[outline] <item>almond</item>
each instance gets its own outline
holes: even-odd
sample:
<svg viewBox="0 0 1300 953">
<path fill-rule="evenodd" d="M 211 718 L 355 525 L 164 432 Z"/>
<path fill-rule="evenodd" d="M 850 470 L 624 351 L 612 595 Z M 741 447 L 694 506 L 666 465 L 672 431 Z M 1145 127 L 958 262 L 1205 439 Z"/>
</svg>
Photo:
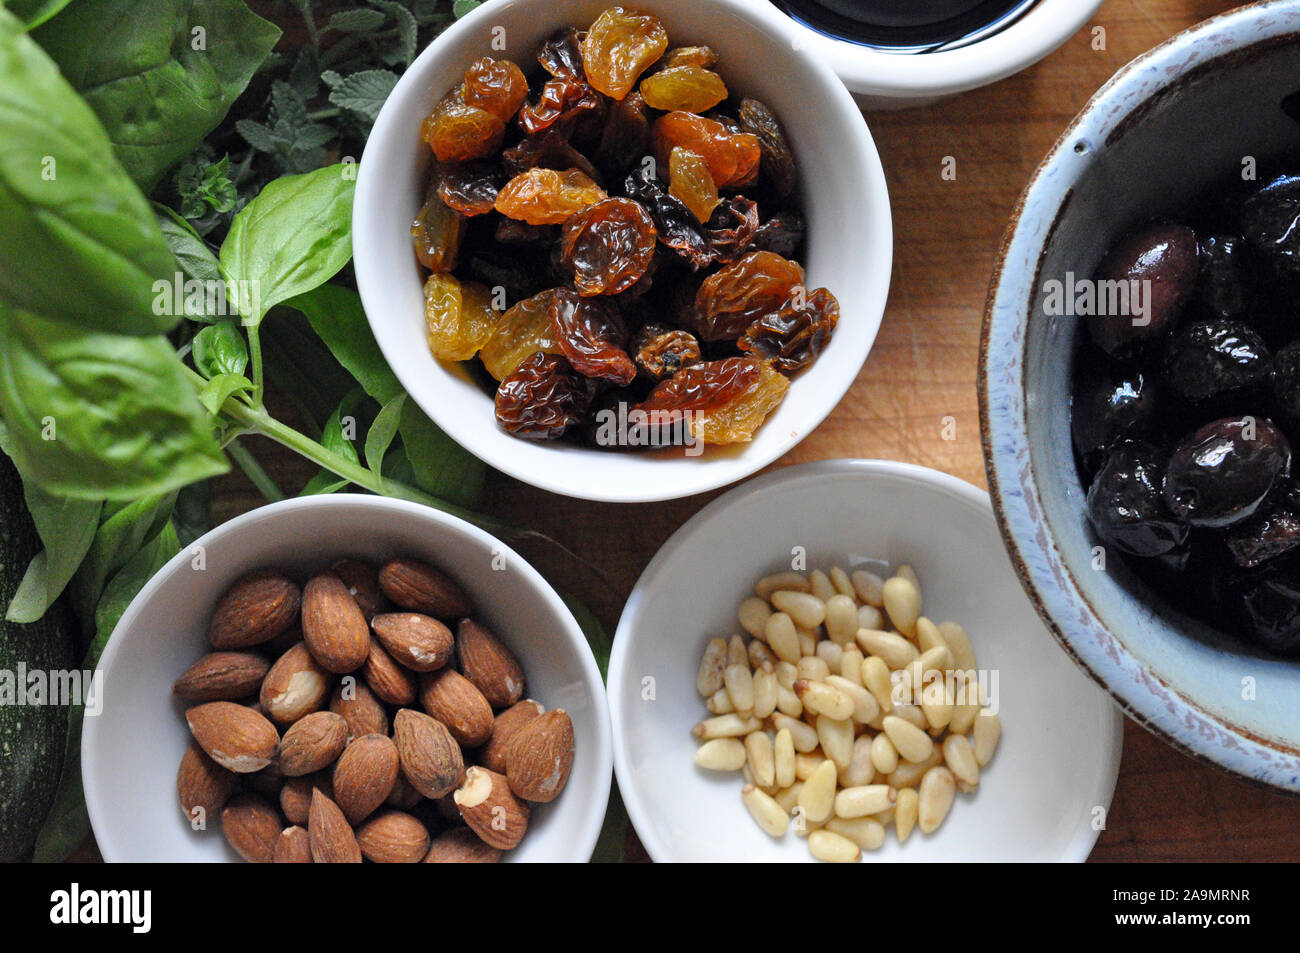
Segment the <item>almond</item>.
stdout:
<svg viewBox="0 0 1300 953">
<path fill-rule="evenodd" d="M 509 850 L 517 846 L 525 834 L 530 815 L 530 808 L 514 796 L 505 777 L 487 769 L 476 766 L 468 769 L 463 783 L 454 793 L 454 801 L 466 823 L 485 843 L 502 850 Z"/>
<path fill-rule="evenodd" d="M 379 587 L 378 568 L 368 563 L 354 559 L 342 559 L 331 566 L 331 570 L 344 584 L 357 603 L 367 620 L 388 608 L 388 601 Z"/>
<path fill-rule="evenodd" d="M 213 648 L 220 650 L 243 649 L 269 641 L 290 627 L 298 618 L 301 602 L 301 592 L 294 582 L 281 574 L 269 571 L 260 571 L 241 578 L 219 599 L 211 618 L 209 629 L 209 640 Z"/>
<path fill-rule="evenodd" d="M 215 701 L 190 708 L 186 713 L 186 720 L 195 739 L 207 754 L 221 766 L 240 774 L 248 774 L 259 771 L 270 764 L 276 753 L 279 737 L 274 725 L 256 711 L 233 702 Z"/>
<path fill-rule="evenodd" d="M 310 806 L 313 790 L 318 788 L 328 797 L 335 799 L 333 788 L 328 771 L 286 779 L 281 788 L 279 799 L 281 811 L 289 822 L 294 825 L 307 825 L 309 818 Z"/>
<path fill-rule="evenodd" d="M 408 811 L 420 803 L 424 798 L 399 770 L 392 790 L 384 803 L 389 806 Z"/>
<path fill-rule="evenodd" d="M 339 758 L 334 771 L 334 799 L 350 823 L 357 825 L 371 814 L 389 798 L 399 777 L 399 760 L 398 749 L 392 740 L 382 734 L 369 734 L 350 743 Z"/>
<path fill-rule="evenodd" d="M 361 863 L 362 857 L 353 830 L 337 805 L 317 789 L 313 793 L 309 816 L 308 829 L 311 855 L 315 863 Z"/>
<path fill-rule="evenodd" d="M 324 707 L 333 677 L 314 659 L 304 643 L 299 642 L 287 650 L 271 667 L 263 681 L 258 700 L 267 716 L 280 725 L 291 724 L 306 715 Z"/>
<path fill-rule="evenodd" d="M 396 559 L 384 565 L 380 570 L 379 583 L 384 594 L 401 608 L 445 619 L 454 619 L 472 614 L 472 606 L 466 594 L 450 577 L 428 564 L 412 559 Z"/>
<path fill-rule="evenodd" d="M 428 853 L 424 859 L 424 863 L 498 863 L 501 856 L 502 851 L 486 843 L 472 830 L 466 827 L 460 827 L 445 832 L 434 839 Z"/>
<path fill-rule="evenodd" d="M 477 747 L 485 743 L 490 737 L 494 720 L 491 706 L 478 689 L 467 678 L 448 666 L 436 672 L 424 674 L 421 679 L 420 704 L 429 715 L 446 725 L 458 742 L 467 747 Z"/>
<path fill-rule="evenodd" d="M 532 699 L 527 699 L 517 703 L 496 716 L 489 740 L 479 753 L 479 760 L 483 766 L 502 774 L 507 774 L 506 752 L 510 741 L 519 728 L 544 713 L 544 706 Z"/>
<path fill-rule="evenodd" d="M 219 765 L 205 754 L 197 744 L 191 744 L 182 758 L 177 777 L 177 788 L 179 800 L 188 822 L 200 829 L 206 829 L 209 817 L 216 815 L 233 794 L 238 782 L 237 776 Z"/>
<path fill-rule="evenodd" d="M 345 676 L 331 697 L 330 710 L 342 716 L 348 724 L 349 742 L 369 734 L 387 735 L 389 728 L 387 714 L 383 706 L 366 685 L 361 683 L 353 676 Z"/>
<path fill-rule="evenodd" d="M 308 715 L 296 722 L 286 731 L 280 744 L 279 767 L 284 777 L 296 777 L 316 772 L 333 763 L 343 751 L 347 743 L 347 723 L 341 716 L 327 711 L 320 711 Z"/>
<path fill-rule="evenodd" d="M 517 730 L 506 751 L 507 775 L 510 788 L 517 796 L 529 801 L 543 803 L 552 801 L 559 795 L 567 782 L 574 760 L 574 733 L 571 719 L 563 709 L 556 709 L 529 721 Z"/>
<path fill-rule="evenodd" d="M 273 762 L 255 773 L 242 775 L 244 785 L 246 789 L 261 796 L 271 802 L 277 801 L 285 780 L 277 762 Z"/>
<path fill-rule="evenodd" d="M 417 688 L 415 677 L 396 662 L 376 639 L 371 641 L 366 661 L 362 669 L 362 674 L 370 688 L 379 699 L 392 705 L 401 706 L 411 705 L 415 701 Z"/>
<path fill-rule="evenodd" d="M 252 863 L 269 863 L 273 861 L 275 846 L 281 834 L 282 826 L 278 813 L 261 798 L 250 794 L 241 794 L 232 799 L 222 811 L 222 829 L 227 842 L 245 860 Z"/>
<path fill-rule="evenodd" d="M 525 684 L 523 670 L 515 656 L 489 630 L 470 619 L 462 619 L 459 625 L 456 642 L 461 671 L 479 690 L 493 708 L 503 708 L 514 704 L 522 697 Z"/>
<path fill-rule="evenodd" d="M 448 728 L 432 717 L 410 709 L 399 710 L 394 719 L 394 737 L 402 770 L 410 784 L 425 797 L 438 798 L 448 794 L 459 785 L 464 775 L 464 762 L 461 750 Z"/>
<path fill-rule="evenodd" d="M 321 574 L 308 581 L 302 595 L 302 624 L 305 642 L 313 657 L 326 669 L 337 674 L 352 672 L 365 663 L 370 644 L 369 627 L 362 611 L 342 581 L 332 574 Z"/>
<path fill-rule="evenodd" d="M 197 702 L 224 700 L 232 701 L 245 698 L 256 693 L 270 667 L 268 662 L 260 655 L 248 652 L 214 652 L 203 656 L 182 674 L 173 685 L 173 692 L 186 700 Z"/>
<path fill-rule="evenodd" d="M 310 837 L 306 829 L 300 826 L 294 825 L 281 831 L 274 848 L 273 859 L 274 863 L 313 863 L 310 845 Z"/>
<path fill-rule="evenodd" d="M 371 819 L 358 828 L 356 836 L 363 857 L 376 863 L 420 863 L 429 850 L 429 835 L 424 825 L 417 819 L 409 814 L 395 810 L 389 810 Z"/>
<path fill-rule="evenodd" d="M 417 613 L 386 613 L 374 617 L 371 621 L 372 630 L 396 661 L 407 668 L 419 672 L 432 671 L 443 667 L 451 658 L 455 644 L 451 631 L 444 624 L 430 616 Z"/>
</svg>

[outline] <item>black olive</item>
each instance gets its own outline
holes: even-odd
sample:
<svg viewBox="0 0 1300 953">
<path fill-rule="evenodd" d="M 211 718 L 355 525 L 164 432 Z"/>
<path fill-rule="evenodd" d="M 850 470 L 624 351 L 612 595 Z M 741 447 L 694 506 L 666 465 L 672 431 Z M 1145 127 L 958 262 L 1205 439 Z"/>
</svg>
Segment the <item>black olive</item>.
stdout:
<svg viewBox="0 0 1300 953">
<path fill-rule="evenodd" d="M 1195 233 L 1188 227 L 1170 224 L 1159 224 L 1141 228 L 1127 236 L 1106 255 L 1094 274 L 1097 302 L 1107 297 L 1100 282 L 1120 282 L 1128 284 L 1129 313 L 1095 314 L 1089 318 L 1089 329 L 1093 339 L 1106 353 L 1117 354 L 1139 342 L 1161 337 L 1175 326 L 1197 285 L 1199 248 Z M 1132 293 L 1136 289 L 1143 305 L 1143 313 L 1137 313 Z"/>
<path fill-rule="evenodd" d="M 1256 642 L 1270 651 L 1284 655 L 1300 655 L 1300 573 L 1294 565 L 1286 565 L 1247 576 L 1234 587 L 1238 611 L 1241 619 Z"/>
<path fill-rule="evenodd" d="M 1274 396 L 1284 412 L 1296 421 L 1300 421 L 1300 340 L 1281 349 L 1274 358 L 1272 374 L 1272 380 Z"/>
<path fill-rule="evenodd" d="M 1300 275 L 1300 175 L 1279 175 L 1243 202 L 1241 213 L 1242 232 L 1246 240 L 1266 255 L 1280 273 L 1295 276 Z"/>
<path fill-rule="evenodd" d="M 1072 431 L 1075 450 L 1083 460 L 1089 471 L 1095 470 L 1110 447 L 1122 438 L 1138 439 L 1151 437 L 1158 429 L 1159 397 L 1157 386 L 1150 376 L 1140 371 L 1097 360 L 1082 359 L 1076 372 L 1072 400 Z"/>
<path fill-rule="evenodd" d="M 1103 542 L 1131 555 L 1150 558 L 1170 554 L 1185 543 L 1188 533 L 1187 525 L 1171 513 L 1162 498 L 1163 453 L 1147 442 L 1127 440 L 1117 445 L 1109 454 L 1088 491 L 1088 508 L 1092 525 Z"/>
<path fill-rule="evenodd" d="M 1230 531 L 1225 540 L 1234 563 L 1243 568 L 1254 568 L 1300 547 L 1300 517 L 1288 506 L 1282 505 L 1236 526 Z"/>
<path fill-rule="evenodd" d="M 1268 380 L 1271 369 L 1271 356 L 1262 338 L 1249 326 L 1239 321 L 1217 318 L 1192 323 L 1178 330 L 1167 344 L 1164 359 L 1164 380 L 1166 385 L 1189 400 L 1200 401 L 1257 386 Z"/>
<path fill-rule="evenodd" d="M 1163 499 L 1172 512 L 1194 526 L 1224 529 L 1254 516 L 1290 474 L 1291 451 L 1287 439 L 1275 425 L 1267 419 L 1246 417 L 1242 419 L 1223 419 L 1206 425 L 1183 439 L 1171 455 L 1164 474 Z"/>
<path fill-rule="evenodd" d="M 1220 318 L 1239 318 L 1247 314 L 1249 299 L 1245 280 L 1242 241 L 1231 235 L 1211 235 L 1201 242 L 1200 249 L 1201 268 L 1196 293 L 1197 303 L 1208 316 Z"/>
</svg>

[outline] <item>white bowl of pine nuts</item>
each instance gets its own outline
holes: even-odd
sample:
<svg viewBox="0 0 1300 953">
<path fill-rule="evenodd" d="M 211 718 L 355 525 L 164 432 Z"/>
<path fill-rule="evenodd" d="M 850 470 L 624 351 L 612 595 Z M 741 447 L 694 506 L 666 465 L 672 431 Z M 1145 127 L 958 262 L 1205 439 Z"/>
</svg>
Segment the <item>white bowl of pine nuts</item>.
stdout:
<svg viewBox="0 0 1300 953">
<path fill-rule="evenodd" d="M 1106 696 L 1079 673 L 1044 630 L 1004 557 L 987 494 L 952 477 L 923 468 L 881 461 L 829 461 L 779 471 L 749 483 L 709 505 L 672 537 L 647 568 L 627 603 L 614 643 L 608 683 L 618 782 L 630 816 L 650 856 L 657 861 L 1083 861 L 1105 823 L 1122 747 L 1122 717 Z"/>
</svg>

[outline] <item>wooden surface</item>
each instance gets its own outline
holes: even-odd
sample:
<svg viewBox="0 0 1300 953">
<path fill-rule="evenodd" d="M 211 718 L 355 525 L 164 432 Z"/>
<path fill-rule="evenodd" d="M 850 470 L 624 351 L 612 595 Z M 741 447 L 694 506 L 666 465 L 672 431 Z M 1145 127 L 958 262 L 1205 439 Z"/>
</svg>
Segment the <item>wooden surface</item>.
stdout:
<svg viewBox="0 0 1300 953">
<path fill-rule="evenodd" d="M 1078 109 L 1123 64 L 1179 30 L 1236 5 L 1222 0 L 1109 0 L 1089 26 L 1043 63 L 995 86 L 918 110 L 869 113 L 866 117 L 883 159 L 892 198 L 896 243 L 890 302 L 877 343 L 853 388 L 824 424 L 775 466 L 839 457 L 875 457 L 935 467 L 985 488 L 975 383 L 982 310 L 996 252 L 1013 205 L 1037 164 Z M 1129 721 L 1121 773 L 1108 824 L 1092 856 L 1099 861 L 1291 860 L 1300 857 L 1300 802 L 1259 788 L 1181 755 Z M 492 474 L 487 508 L 500 517 L 543 531 L 601 569 L 605 579 L 546 545 L 522 548 L 556 586 L 580 593 L 612 632 L 628 592 L 660 544 L 716 494 L 669 503 L 634 506 L 593 504 L 561 498 Z M 242 475 L 220 480 L 214 498 L 214 519 L 219 522 L 262 502 Z M 260 442 L 252 446 L 287 487 L 301 485 L 313 472 Z M 1094 50 L 1092 26 L 1105 27 L 1105 50 Z M 946 181 L 940 174 L 949 155 L 956 161 L 956 179 Z"/>
</svg>

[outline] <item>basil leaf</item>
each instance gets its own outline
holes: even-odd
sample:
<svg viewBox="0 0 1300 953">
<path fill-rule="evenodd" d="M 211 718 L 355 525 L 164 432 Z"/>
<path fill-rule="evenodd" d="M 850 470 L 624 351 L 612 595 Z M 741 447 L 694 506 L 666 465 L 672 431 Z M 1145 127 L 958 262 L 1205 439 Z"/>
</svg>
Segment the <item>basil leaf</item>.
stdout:
<svg viewBox="0 0 1300 953">
<path fill-rule="evenodd" d="M 4 5 L 8 10 L 20 19 L 28 30 L 33 29 L 52 17 L 69 4 L 70 0 L 8 0 Z"/>
<path fill-rule="evenodd" d="M 456 18 L 460 18 L 468 14 L 481 5 L 481 0 L 455 0 L 453 7 L 453 13 Z"/>
<path fill-rule="evenodd" d="M 352 375 L 368 394 L 382 405 L 386 405 L 403 392 L 403 388 L 384 358 L 369 326 L 358 294 L 351 289 L 331 284 L 324 284 L 311 291 L 288 300 L 285 304 L 303 313 L 308 319 L 312 328 L 343 367 Z"/>
<path fill-rule="evenodd" d="M 45 548 L 33 558 L 6 612 L 6 621 L 23 624 L 38 621 L 63 592 L 91 547 L 98 526 L 103 505 L 101 500 L 82 500 L 53 496 L 31 482 L 24 481 L 24 493 L 27 506 Z"/>
<path fill-rule="evenodd" d="M 354 440 L 357 423 L 352 413 L 365 397 L 363 390 L 354 389 L 344 399 L 325 424 L 320 442 L 325 449 L 354 463 L 360 463 Z M 336 492 L 349 485 L 349 481 L 330 471 L 322 470 L 305 486 L 300 495 L 312 495 Z"/>
<path fill-rule="evenodd" d="M 274 305 L 311 290 L 333 277 L 351 258 L 351 213 L 355 182 L 352 164 L 338 164 L 301 175 L 285 176 L 272 181 L 236 215 L 220 253 L 221 269 L 237 294 L 240 312 L 249 323 L 259 324 L 267 311 Z"/>
<path fill-rule="evenodd" d="M 403 405 L 399 427 L 405 452 L 412 465 L 417 486 L 440 499 L 471 508 L 481 500 L 486 469 L 481 460 L 464 450 L 431 421 L 412 400 Z"/>
<path fill-rule="evenodd" d="M 404 406 L 408 395 L 403 391 L 384 405 L 368 431 L 364 449 L 367 467 L 382 478 L 382 471 L 384 458 L 396 435 Z"/>
<path fill-rule="evenodd" d="M 221 375 L 242 375 L 247 366 L 249 357 L 247 344 L 243 332 L 233 320 L 226 320 L 204 327 L 192 340 L 192 355 L 196 369 L 205 377 L 211 379 Z"/>
<path fill-rule="evenodd" d="M 176 260 L 178 266 L 186 277 L 204 282 L 222 280 L 218 259 L 204 241 L 187 221 L 170 208 L 159 203 L 153 203 L 163 237 Z"/>
<path fill-rule="evenodd" d="M 235 394 L 253 390 L 254 384 L 242 374 L 222 373 L 211 378 L 198 394 L 199 401 L 211 414 L 216 415 L 228 398 Z"/>
<path fill-rule="evenodd" d="M 151 191 L 168 169 L 190 153 L 217 127 L 281 35 L 279 29 L 250 11 L 242 0 L 79 0 L 33 34 L 102 122 L 124 168 L 146 193 Z"/>
<path fill-rule="evenodd" d="M 154 281 L 171 276 L 175 265 L 147 202 L 119 165 L 106 135 L 92 112 L 59 73 L 58 68 L 22 30 L 22 25 L 8 12 L 0 8 L 0 124 L 4 142 L 0 152 L 0 290 L 0 303 L 87 328 L 147 336 L 169 329 L 176 321 L 152 311 Z"/>
<path fill-rule="evenodd" d="M 51 493 L 77 497 L 127 500 L 172 489 L 224 471 L 227 466 L 211 433 L 208 420 L 170 343 L 162 336 L 141 338 L 76 330 L 28 313 L 0 307 L 0 412 L 9 428 L 18 469 Z"/>
<path fill-rule="evenodd" d="M 108 582 L 149 541 L 159 534 L 171 518 L 177 496 L 175 492 L 148 496 L 121 506 L 113 504 L 104 507 L 102 521 L 98 521 L 91 545 L 74 577 L 69 591 L 74 612 L 88 626 Z"/>
</svg>

